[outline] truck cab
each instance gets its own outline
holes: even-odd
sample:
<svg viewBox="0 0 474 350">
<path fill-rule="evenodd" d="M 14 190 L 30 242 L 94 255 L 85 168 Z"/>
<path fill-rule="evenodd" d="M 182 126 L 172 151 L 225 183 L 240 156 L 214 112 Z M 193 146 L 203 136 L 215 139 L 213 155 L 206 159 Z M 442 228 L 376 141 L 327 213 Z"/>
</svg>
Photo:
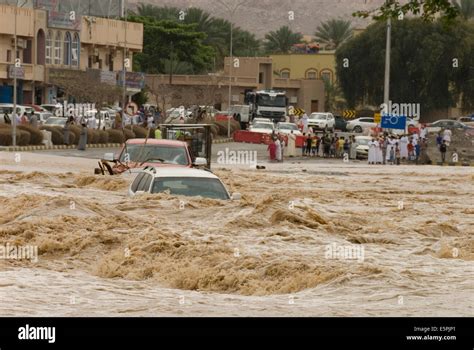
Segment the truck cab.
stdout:
<svg viewBox="0 0 474 350">
<path fill-rule="evenodd" d="M 266 90 L 259 90 L 261 91 L 247 92 L 245 98 L 246 103 L 248 103 L 250 107 L 251 118 L 267 118 L 275 123 L 280 122 L 285 122 L 287 113 L 288 99 L 286 96 L 286 92 L 282 91 Z"/>
</svg>

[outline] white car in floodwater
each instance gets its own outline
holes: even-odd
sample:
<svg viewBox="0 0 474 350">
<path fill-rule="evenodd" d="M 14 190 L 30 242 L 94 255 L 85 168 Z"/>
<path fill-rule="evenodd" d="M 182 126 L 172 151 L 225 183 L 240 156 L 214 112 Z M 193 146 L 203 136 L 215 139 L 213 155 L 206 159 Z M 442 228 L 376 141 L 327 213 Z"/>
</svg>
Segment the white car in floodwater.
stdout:
<svg viewBox="0 0 474 350">
<path fill-rule="evenodd" d="M 214 174 L 209 171 L 190 168 L 179 168 L 175 167 L 163 168 L 146 167 L 139 173 L 130 186 L 128 192 L 129 196 L 134 196 L 147 193 L 154 194 L 167 192 L 172 195 L 187 196 L 193 197 L 198 196 L 206 198 L 222 200 L 240 200 L 241 196 L 239 193 L 230 194 L 220 179 Z"/>
</svg>

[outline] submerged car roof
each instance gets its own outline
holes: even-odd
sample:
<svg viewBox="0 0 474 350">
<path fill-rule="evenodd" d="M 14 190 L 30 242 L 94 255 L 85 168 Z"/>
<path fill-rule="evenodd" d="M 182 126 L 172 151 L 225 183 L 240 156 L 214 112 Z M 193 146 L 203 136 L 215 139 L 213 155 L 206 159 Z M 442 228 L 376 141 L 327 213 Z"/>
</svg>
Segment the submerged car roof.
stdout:
<svg viewBox="0 0 474 350">
<path fill-rule="evenodd" d="M 150 139 L 150 138 L 147 140 L 142 138 L 140 139 L 131 139 L 127 140 L 126 144 L 145 144 L 145 140 L 147 145 L 160 145 L 176 147 L 186 147 L 187 143 L 183 141 L 174 140 L 154 139 Z"/>
<path fill-rule="evenodd" d="M 156 172 L 153 177 L 188 177 L 201 178 L 205 178 L 220 179 L 216 175 L 208 171 L 192 168 L 170 167 L 161 168 L 155 168 Z M 149 168 L 144 170 L 146 171 L 152 170 Z"/>
</svg>

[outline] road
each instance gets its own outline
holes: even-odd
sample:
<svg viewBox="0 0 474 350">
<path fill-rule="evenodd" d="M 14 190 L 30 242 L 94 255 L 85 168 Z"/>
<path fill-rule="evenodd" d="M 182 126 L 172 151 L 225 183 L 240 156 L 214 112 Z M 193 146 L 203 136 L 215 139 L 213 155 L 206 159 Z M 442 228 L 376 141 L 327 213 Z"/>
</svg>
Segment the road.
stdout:
<svg viewBox="0 0 474 350">
<path fill-rule="evenodd" d="M 266 145 L 243 143 L 236 143 L 228 143 L 214 144 L 212 148 L 212 163 L 215 164 L 218 160 L 218 156 L 227 150 L 229 152 L 233 151 L 238 152 L 256 152 L 258 163 L 267 163 L 269 157 Z M 113 153 L 117 154 L 120 152 L 120 148 L 90 148 L 85 151 L 79 151 L 75 149 L 55 150 L 34 151 L 34 153 L 70 157 L 74 157 L 92 159 L 99 159 L 103 157 L 105 153 Z M 342 162 L 342 159 L 327 159 L 311 157 L 311 158 L 298 156 L 301 154 L 301 149 L 297 149 L 297 157 L 285 159 L 289 162 L 298 162 L 311 164 L 314 163 L 338 163 Z M 360 161 L 353 161 L 356 163 L 360 163 Z"/>
</svg>

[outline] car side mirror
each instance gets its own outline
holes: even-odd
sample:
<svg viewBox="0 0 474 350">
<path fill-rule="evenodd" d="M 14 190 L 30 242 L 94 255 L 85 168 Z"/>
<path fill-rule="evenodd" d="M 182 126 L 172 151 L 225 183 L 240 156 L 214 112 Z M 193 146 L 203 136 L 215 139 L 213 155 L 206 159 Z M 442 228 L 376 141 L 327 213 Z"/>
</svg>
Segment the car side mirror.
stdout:
<svg viewBox="0 0 474 350">
<path fill-rule="evenodd" d="M 103 159 L 103 160 L 108 161 L 114 162 L 113 161 L 115 160 L 115 156 L 114 153 L 105 153 Z"/>
<path fill-rule="evenodd" d="M 193 165 L 198 166 L 203 166 L 207 165 L 207 159 L 202 157 L 197 157 L 195 160 Z"/>
<path fill-rule="evenodd" d="M 241 200 L 241 196 L 242 197 L 240 193 L 236 192 L 237 193 L 233 193 L 231 197 L 232 200 L 235 201 Z"/>
</svg>

